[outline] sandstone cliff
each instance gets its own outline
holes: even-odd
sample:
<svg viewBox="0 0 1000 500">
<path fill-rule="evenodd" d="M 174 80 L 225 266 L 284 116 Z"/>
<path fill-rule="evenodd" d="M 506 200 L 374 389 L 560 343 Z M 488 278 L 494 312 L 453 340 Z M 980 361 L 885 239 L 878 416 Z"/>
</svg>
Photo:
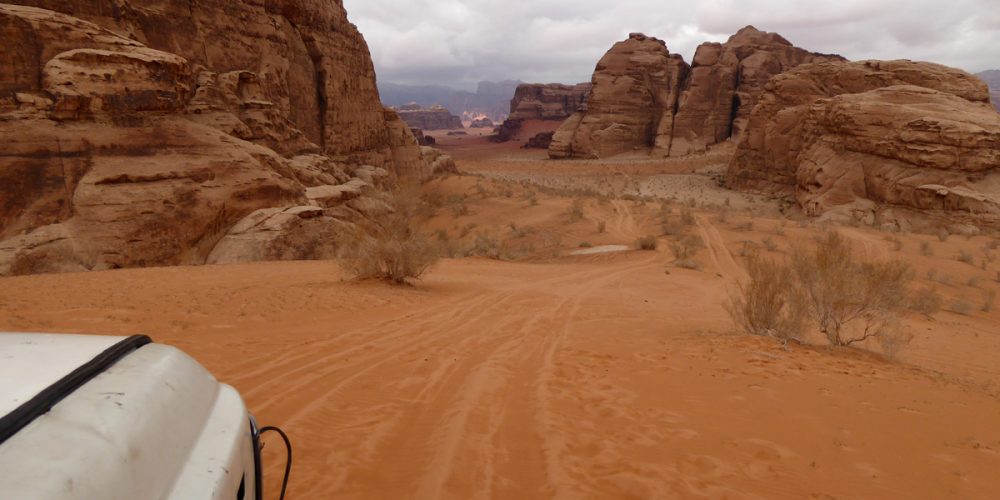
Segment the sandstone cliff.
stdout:
<svg viewBox="0 0 1000 500">
<path fill-rule="evenodd" d="M 987 87 L 979 79 L 963 71 L 934 64 L 905 61 L 868 61 L 860 62 L 826 62 L 802 66 L 771 79 L 752 114 L 729 169 L 728 182 L 733 187 L 793 196 L 808 213 L 852 217 L 866 222 L 902 226 L 910 223 L 907 212 L 914 209 L 927 216 L 980 225 L 1000 223 L 1000 115 L 991 107 Z"/>
<path fill-rule="evenodd" d="M 312 258 L 321 254 L 343 222 L 364 213 L 372 204 L 352 203 L 352 198 L 381 198 L 377 188 L 391 175 L 423 177 L 430 173 L 412 134 L 397 114 L 381 107 L 365 41 L 347 19 L 341 3 L 316 0 L 250 1 L 106 0 L 32 0 L 0 5 L 0 31 L 7 46 L 0 57 L 0 274 L 171 264 L 193 264 L 267 258 Z M 334 193 L 321 198 L 316 190 Z"/>
<path fill-rule="evenodd" d="M 699 47 L 692 65 L 688 66 L 679 55 L 670 54 L 662 41 L 638 33 L 615 45 L 598 64 L 593 77 L 593 88 L 588 95 L 586 107 L 568 119 L 554 136 L 549 155 L 555 158 L 588 158 L 603 157 L 633 150 L 649 150 L 660 156 L 678 156 L 704 151 L 710 146 L 739 135 L 765 84 L 770 78 L 800 64 L 821 60 L 842 60 L 837 56 L 815 54 L 796 47 L 778 35 L 746 26 L 724 44 L 706 43 Z"/>
<path fill-rule="evenodd" d="M 409 126 L 413 128 L 419 128 L 426 131 L 457 129 L 464 128 L 461 118 L 452 114 L 442 106 L 433 106 L 430 108 L 423 108 L 419 106 L 409 105 L 398 108 L 397 111 L 404 122 Z"/>
<path fill-rule="evenodd" d="M 591 83 L 582 83 L 575 85 L 551 84 L 522 84 L 518 86 L 511 101 L 509 119 L 532 120 L 564 120 L 577 111 L 584 103 L 592 87 Z"/>
</svg>

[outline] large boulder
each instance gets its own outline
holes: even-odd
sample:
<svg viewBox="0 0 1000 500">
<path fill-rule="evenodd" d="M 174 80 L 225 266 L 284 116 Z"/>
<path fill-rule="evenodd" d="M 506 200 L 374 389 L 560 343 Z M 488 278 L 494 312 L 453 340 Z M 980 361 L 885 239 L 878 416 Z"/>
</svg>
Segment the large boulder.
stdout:
<svg viewBox="0 0 1000 500">
<path fill-rule="evenodd" d="M 905 226 L 910 211 L 960 222 L 997 224 L 1000 215 L 1000 115 L 991 107 L 987 86 L 966 72 L 935 64 L 906 61 L 865 61 L 861 62 L 826 62 L 801 66 L 771 80 L 750 118 L 729 169 L 728 182 L 732 187 L 794 197 L 807 212 L 814 215 L 847 216 L 873 223 L 878 217 L 895 219 L 887 222 Z"/>
<path fill-rule="evenodd" d="M 748 25 L 724 43 L 707 43 L 700 46 L 690 68 L 680 55 L 670 55 L 662 41 L 640 34 L 632 34 L 628 40 L 616 44 L 604 57 L 596 68 L 585 107 L 569 118 L 555 134 L 549 151 L 552 158 L 599 158 L 633 150 L 648 152 L 658 156 L 679 156 L 705 151 L 708 147 L 739 135 L 765 84 L 773 76 L 801 64 L 822 60 L 843 60 L 838 56 L 815 54 L 796 47 L 779 35 L 763 32 Z"/>
<path fill-rule="evenodd" d="M 399 176 L 426 177 L 430 171 L 411 132 L 396 114 L 381 107 L 374 84 L 374 72 L 362 37 L 348 21 L 340 3 L 315 0 L 248 2 L 149 0 L 112 1 L 31 0 L 21 5 L 0 4 L 0 32 L 9 49 L 0 53 L 0 131 L 3 153 L 0 157 L 0 274 L 204 263 L 217 244 L 243 219 L 264 209 L 297 214 L 295 207 L 314 207 L 326 211 L 322 218 L 307 210 L 310 231 L 294 228 L 300 236 L 326 237 L 316 224 L 338 229 L 337 216 L 351 215 L 337 207 L 323 207 L 305 195 L 310 187 L 347 184 L 362 164 Z M 273 247 L 258 255 L 309 258 L 308 252 L 283 252 Z M 301 245 L 299 237 L 275 240 Z"/>
<path fill-rule="evenodd" d="M 554 158 L 601 158 L 654 145 L 668 151 L 677 100 L 689 70 L 681 55 L 670 54 L 663 41 L 634 32 L 627 40 L 617 43 L 598 63 L 592 79 L 593 87 L 587 99 L 585 108 L 575 113 L 555 133 L 550 149 L 550 156 Z"/>
</svg>

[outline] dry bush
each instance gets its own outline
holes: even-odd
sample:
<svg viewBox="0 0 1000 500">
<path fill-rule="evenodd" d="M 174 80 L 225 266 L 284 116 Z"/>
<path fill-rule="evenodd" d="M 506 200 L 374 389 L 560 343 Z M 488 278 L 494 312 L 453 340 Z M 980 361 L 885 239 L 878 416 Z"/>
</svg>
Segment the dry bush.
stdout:
<svg viewBox="0 0 1000 500">
<path fill-rule="evenodd" d="M 938 231 L 937 236 L 939 240 L 939 241 L 944 242 L 948 241 L 950 237 L 950 233 L 947 229 L 943 228 Z"/>
<path fill-rule="evenodd" d="M 694 259 L 679 259 L 674 261 L 674 266 L 680 268 L 698 271 L 703 271 L 703 265 L 698 261 Z"/>
<path fill-rule="evenodd" d="M 967 316 L 971 314 L 974 308 L 973 304 L 968 301 L 964 299 L 958 299 L 953 302 L 949 308 L 951 312 L 962 315 Z"/>
<path fill-rule="evenodd" d="M 934 255 L 934 252 L 932 248 L 930 243 L 925 241 L 921 243 L 920 248 L 921 254 L 924 256 L 929 257 Z"/>
<path fill-rule="evenodd" d="M 682 225 L 687 226 L 695 225 L 696 221 L 694 214 L 691 209 L 687 206 L 683 206 L 680 211 L 680 221 Z"/>
<path fill-rule="evenodd" d="M 909 300 L 909 308 L 914 311 L 922 314 L 930 318 L 940 310 L 943 305 L 944 300 L 940 293 L 934 287 L 928 286 L 920 289 L 912 294 Z"/>
<path fill-rule="evenodd" d="M 992 312 L 997 296 L 997 291 L 994 289 L 988 289 L 983 291 L 983 304 L 980 310 L 986 313 Z"/>
<path fill-rule="evenodd" d="M 658 247 L 659 242 L 655 236 L 651 235 L 647 235 L 638 239 L 636 242 L 636 248 L 640 250 L 649 251 L 655 251 Z"/>
<path fill-rule="evenodd" d="M 746 221 L 742 223 L 735 225 L 733 229 L 737 231 L 747 232 L 754 230 L 754 223 L 751 219 L 750 221 Z"/>
<path fill-rule="evenodd" d="M 689 235 L 682 238 L 678 241 L 674 241 L 670 242 L 671 251 L 674 255 L 676 260 L 690 260 L 695 256 L 698 250 L 703 244 L 702 240 L 698 237 L 693 235 Z"/>
<path fill-rule="evenodd" d="M 792 253 L 791 265 L 802 293 L 808 303 L 814 319 L 830 343 L 836 346 L 848 346 L 868 339 L 897 334 L 898 313 L 906 304 L 906 290 L 913 276 L 912 267 L 901 261 L 871 262 L 858 261 L 852 246 L 846 238 L 833 230 L 821 236 L 813 249 L 797 249 Z"/>
<path fill-rule="evenodd" d="M 496 260 L 501 260 L 504 258 L 503 245 L 499 239 L 491 235 L 483 233 L 479 233 L 466 253 L 467 255 L 484 257 Z"/>
<path fill-rule="evenodd" d="M 776 251 L 778 247 L 777 245 L 772 238 L 768 237 L 762 241 L 762 243 L 767 250 L 772 252 Z"/>
<path fill-rule="evenodd" d="M 959 254 L 956 258 L 959 261 L 970 265 L 974 265 L 974 259 L 973 255 L 969 252 L 962 249 Z"/>
<path fill-rule="evenodd" d="M 567 213 L 569 220 L 572 223 L 578 222 L 584 218 L 584 203 L 582 199 L 578 198 L 574 199 L 572 204 L 568 210 Z"/>
<path fill-rule="evenodd" d="M 889 242 L 894 251 L 901 251 L 904 246 L 903 241 L 898 238 L 894 236 L 888 236 L 884 239 Z"/>
<path fill-rule="evenodd" d="M 597 226 L 597 232 L 602 234 L 606 232 L 606 221 L 600 221 Z"/>
<path fill-rule="evenodd" d="M 593 246 L 590 242 L 584 241 L 579 244 L 578 247 L 584 249 L 592 248 Z"/>
<path fill-rule="evenodd" d="M 394 211 L 376 220 L 363 220 L 356 223 L 354 229 L 346 233 L 341 240 L 339 256 L 342 267 L 354 277 L 360 279 L 383 279 L 399 284 L 405 283 L 408 278 L 419 279 L 440 257 L 440 245 L 418 229 L 415 220 L 426 204 L 419 196 L 415 188 L 399 188 L 394 193 Z"/>
<path fill-rule="evenodd" d="M 808 325 L 808 308 L 797 288 L 792 270 L 788 267 L 760 257 L 752 254 L 747 260 L 746 269 L 750 280 L 740 285 L 738 293 L 732 295 L 727 309 L 735 324 L 748 334 L 774 337 L 786 342 L 793 340 L 801 342 L 801 337 Z"/>
</svg>

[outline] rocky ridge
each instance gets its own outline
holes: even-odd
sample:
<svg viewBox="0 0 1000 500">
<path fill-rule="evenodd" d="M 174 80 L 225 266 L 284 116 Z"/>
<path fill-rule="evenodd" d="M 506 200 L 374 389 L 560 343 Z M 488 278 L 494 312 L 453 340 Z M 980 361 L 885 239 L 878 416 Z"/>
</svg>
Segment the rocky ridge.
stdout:
<svg viewBox="0 0 1000 500">
<path fill-rule="evenodd" d="M 429 108 L 424 108 L 415 104 L 410 104 L 398 108 L 397 111 L 402 119 L 409 127 L 421 129 L 427 131 L 458 129 L 465 128 L 460 117 L 454 115 L 442 106 L 436 105 Z"/>
</svg>

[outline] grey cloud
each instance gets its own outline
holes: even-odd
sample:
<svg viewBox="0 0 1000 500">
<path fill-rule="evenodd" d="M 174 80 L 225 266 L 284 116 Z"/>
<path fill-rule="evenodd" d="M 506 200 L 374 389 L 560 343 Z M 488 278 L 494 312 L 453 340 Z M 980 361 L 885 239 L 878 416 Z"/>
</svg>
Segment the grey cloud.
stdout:
<svg viewBox="0 0 1000 500">
<path fill-rule="evenodd" d="M 571 83 L 588 80 L 596 62 L 612 44 L 636 30 L 665 39 L 671 51 L 682 54 L 689 62 L 697 45 L 705 41 L 722 41 L 748 23 L 765 30 L 778 32 L 800 47 L 821 52 L 838 53 L 852 59 L 887 59 L 902 58 L 933 61 L 976 72 L 1000 66 L 1000 3 L 996 0 L 949 0 L 945 6 L 940 0 L 841 0 L 833 3 L 810 0 L 629 0 L 532 0 L 343 0 L 350 18 L 367 38 L 380 80 L 414 84 L 443 84 L 470 89 L 478 80 L 515 80 Z"/>
</svg>

